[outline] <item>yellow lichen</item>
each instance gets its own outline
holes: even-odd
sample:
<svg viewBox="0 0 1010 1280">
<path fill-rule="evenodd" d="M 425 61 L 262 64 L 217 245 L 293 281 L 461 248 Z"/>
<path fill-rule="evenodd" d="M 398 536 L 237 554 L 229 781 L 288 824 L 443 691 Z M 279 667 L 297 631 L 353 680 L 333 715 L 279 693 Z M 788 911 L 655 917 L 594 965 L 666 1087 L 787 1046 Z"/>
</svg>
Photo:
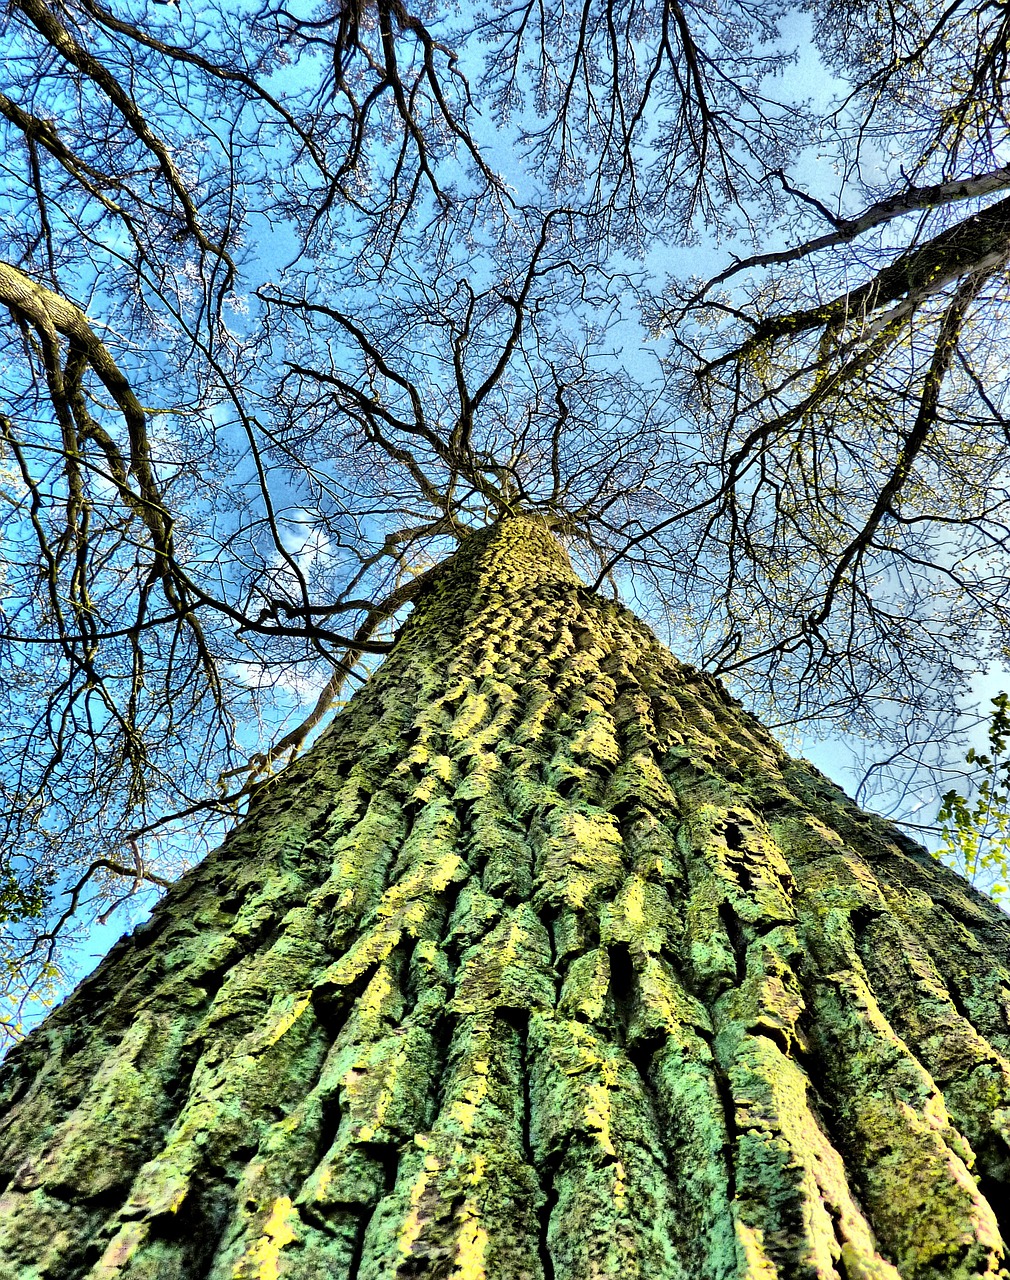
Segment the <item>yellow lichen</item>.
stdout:
<svg viewBox="0 0 1010 1280">
<path fill-rule="evenodd" d="M 475 1202 L 471 1199 L 467 1199 L 459 1212 L 460 1225 L 457 1237 L 457 1244 L 451 1280 L 485 1280 L 486 1275 L 484 1262 L 489 1240 L 488 1233 L 480 1223 Z"/>
<path fill-rule="evenodd" d="M 298 1237 L 292 1222 L 298 1219 L 289 1196 L 279 1196 L 275 1200 L 259 1237 L 246 1253 L 238 1261 L 232 1271 L 233 1280 L 278 1280 L 279 1273 L 278 1264 L 281 1251 Z"/>
</svg>

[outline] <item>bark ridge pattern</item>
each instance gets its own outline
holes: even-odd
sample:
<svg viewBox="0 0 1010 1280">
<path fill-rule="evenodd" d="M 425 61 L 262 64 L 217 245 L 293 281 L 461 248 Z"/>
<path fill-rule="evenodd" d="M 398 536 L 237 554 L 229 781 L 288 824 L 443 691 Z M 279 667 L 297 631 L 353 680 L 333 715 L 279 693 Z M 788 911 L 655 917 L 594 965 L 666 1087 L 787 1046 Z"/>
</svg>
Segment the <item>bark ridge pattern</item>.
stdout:
<svg viewBox="0 0 1010 1280">
<path fill-rule="evenodd" d="M 392 654 L 313 750 L 262 791 L 244 821 L 4 1064 L 0 1090 L 0 1280 L 408 1280 L 590 1280 L 952 1279 L 1000 1275 L 1010 1216 L 1010 921 L 888 824 L 863 812 L 808 764 L 792 760 L 713 680 L 677 663 L 641 622 L 580 584 L 553 538 L 531 519 L 515 518 L 469 538 L 416 608 Z"/>
</svg>

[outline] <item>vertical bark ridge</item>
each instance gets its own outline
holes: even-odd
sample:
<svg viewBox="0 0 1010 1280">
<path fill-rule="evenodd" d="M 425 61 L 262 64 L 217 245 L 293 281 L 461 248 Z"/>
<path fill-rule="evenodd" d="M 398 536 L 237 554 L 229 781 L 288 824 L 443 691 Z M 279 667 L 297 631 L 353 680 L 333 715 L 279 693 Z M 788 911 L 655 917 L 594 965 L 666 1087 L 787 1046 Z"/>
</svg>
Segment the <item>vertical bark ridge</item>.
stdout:
<svg viewBox="0 0 1010 1280">
<path fill-rule="evenodd" d="M 1010 1184 L 1010 927 L 1002 915 L 883 821 L 865 814 L 811 767 L 791 759 L 714 681 L 677 663 L 638 620 L 581 586 L 556 543 L 536 522 L 518 518 L 471 537 L 418 605 L 391 655 L 314 749 L 259 792 L 249 816 L 4 1064 L 0 1100 L 0 1280 L 278 1280 L 577 1280 L 606 1276 L 666 1280 L 879 1280 L 994 1277 L 1001 1272 Z"/>
</svg>

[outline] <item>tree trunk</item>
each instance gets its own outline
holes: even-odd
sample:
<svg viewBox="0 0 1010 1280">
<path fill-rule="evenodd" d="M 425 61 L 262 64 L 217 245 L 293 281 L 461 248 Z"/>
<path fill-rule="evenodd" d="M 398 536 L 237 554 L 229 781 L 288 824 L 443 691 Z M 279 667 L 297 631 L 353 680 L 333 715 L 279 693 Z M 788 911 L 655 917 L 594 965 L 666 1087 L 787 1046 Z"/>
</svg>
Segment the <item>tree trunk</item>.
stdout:
<svg viewBox="0 0 1010 1280">
<path fill-rule="evenodd" d="M 678 664 L 634 616 L 581 586 L 549 533 L 521 517 L 471 537 L 418 604 L 391 656 L 315 748 L 263 791 L 247 818 L 5 1063 L 0 1134 L 0 1274 L 4 1279 L 369 1280 L 414 1277 L 502 1280 L 710 1280 L 832 1277 L 840 1280 L 996 1276 L 1010 1222 L 1010 921 L 891 826 L 862 812 L 809 765 L 791 760 L 711 679 Z"/>
</svg>

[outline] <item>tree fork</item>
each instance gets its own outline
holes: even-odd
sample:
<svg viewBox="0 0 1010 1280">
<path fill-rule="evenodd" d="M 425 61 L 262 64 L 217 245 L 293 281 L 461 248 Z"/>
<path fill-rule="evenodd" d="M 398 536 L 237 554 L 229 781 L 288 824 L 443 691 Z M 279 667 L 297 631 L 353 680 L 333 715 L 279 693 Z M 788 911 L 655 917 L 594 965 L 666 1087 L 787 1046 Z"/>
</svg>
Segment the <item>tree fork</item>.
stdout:
<svg viewBox="0 0 1010 1280">
<path fill-rule="evenodd" d="M 997 1276 L 1010 1223 L 1010 920 L 891 825 L 860 810 L 811 766 L 791 759 L 712 679 L 677 663 L 638 619 L 582 586 L 544 526 L 519 516 L 470 537 L 422 595 L 391 654 L 315 747 L 257 795 L 251 813 L 3 1064 L 0 1133 L 0 1276 L 5 1280 L 275 1280 L 694 1278 L 832 1277 L 841 1280 Z"/>
</svg>

